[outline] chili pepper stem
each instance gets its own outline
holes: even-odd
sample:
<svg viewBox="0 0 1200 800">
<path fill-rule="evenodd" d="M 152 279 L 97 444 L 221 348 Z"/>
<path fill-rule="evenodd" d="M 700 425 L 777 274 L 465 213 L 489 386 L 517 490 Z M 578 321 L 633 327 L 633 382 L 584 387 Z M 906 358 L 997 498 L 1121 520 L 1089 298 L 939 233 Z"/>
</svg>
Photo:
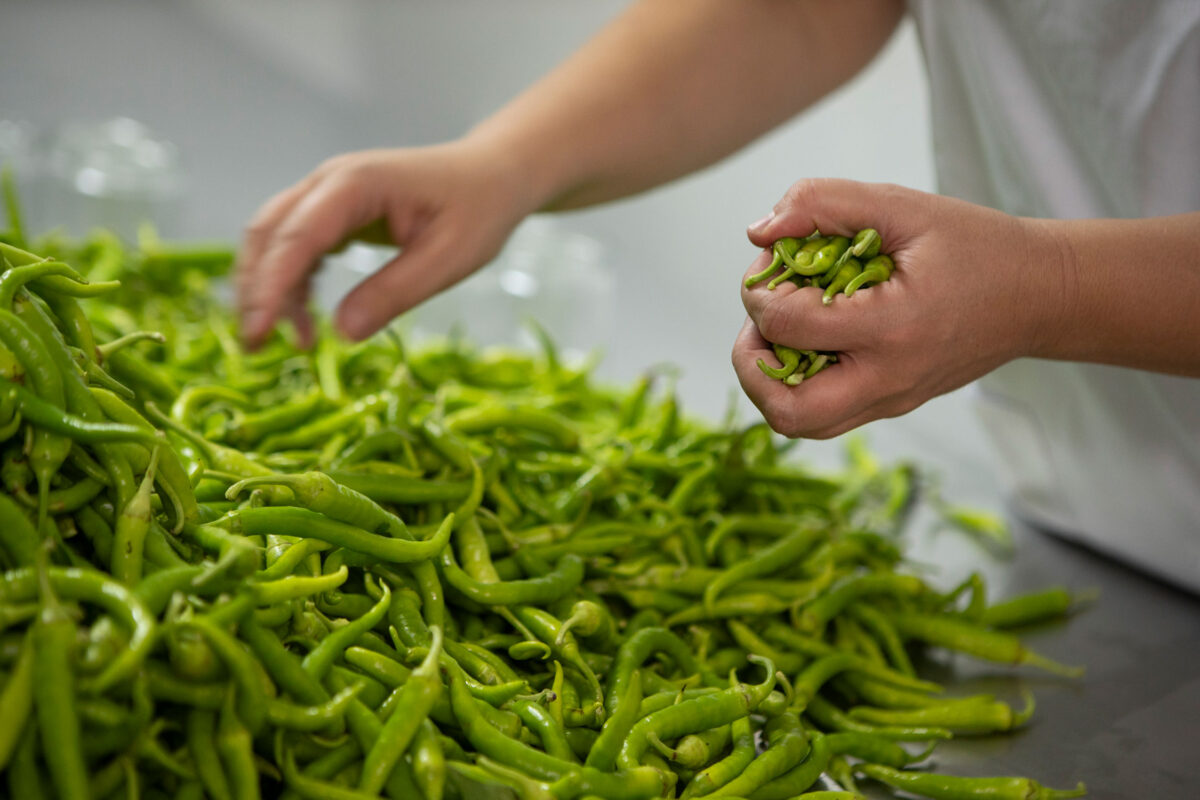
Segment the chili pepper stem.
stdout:
<svg viewBox="0 0 1200 800">
<path fill-rule="evenodd" d="M 746 279 L 744 284 L 747 289 L 762 281 L 768 278 L 782 265 L 783 261 L 782 257 L 778 252 L 774 252 L 771 263 L 762 271 L 751 276 Z"/>
</svg>

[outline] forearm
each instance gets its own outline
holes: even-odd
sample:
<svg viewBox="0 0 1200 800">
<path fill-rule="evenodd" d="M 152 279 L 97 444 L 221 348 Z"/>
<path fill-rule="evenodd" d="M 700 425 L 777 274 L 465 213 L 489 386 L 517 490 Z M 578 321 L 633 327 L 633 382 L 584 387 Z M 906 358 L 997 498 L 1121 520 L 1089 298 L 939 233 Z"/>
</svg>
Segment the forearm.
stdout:
<svg viewBox="0 0 1200 800">
<path fill-rule="evenodd" d="M 835 4 L 808 0 L 645 0 L 631 7 L 566 62 L 473 130 L 467 137 L 507 160 L 526 188 L 529 211 L 574 208 L 626 196 L 672 180 L 722 158 L 842 84 L 870 60 L 888 38 L 904 10 L 900 0 L 840 0 Z"/>
<path fill-rule="evenodd" d="M 1056 359 L 1086 361 L 1200 377 L 1200 212 L 1173 216 L 1132 220 L 1041 221 L 1050 238 L 1054 261 L 1062 265 L 1062 282 L 1045 286 L 1045 291 L 1062 292 L 1058 302 L 1050 305 L 1050 318 L 1043 320 L 1031 355 Z"/>
</svg>

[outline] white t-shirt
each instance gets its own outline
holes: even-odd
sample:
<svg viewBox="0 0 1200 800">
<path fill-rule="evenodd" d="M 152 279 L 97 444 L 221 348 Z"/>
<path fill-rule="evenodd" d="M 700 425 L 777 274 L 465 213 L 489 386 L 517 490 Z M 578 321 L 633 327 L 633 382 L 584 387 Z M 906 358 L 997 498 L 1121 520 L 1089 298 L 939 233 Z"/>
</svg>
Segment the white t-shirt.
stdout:
<svg viewBox="0 0 1200 800">
<path fill-rule="evenodd" d="M 1135 218 L 1200 211 L 1200 0 L 910 0 L 928 68 L 936 165 L 940 192 L 1018 215 L 1060 218 Z M 979 408 L 1000 455 L 1006 487 L 1019 514 L 1182 585 L 1200 591 L 1200 380 L 1090 364 L 1021 359 L 978 381 Z M 1154 280 L 1154 267 L 1130 253 L 1129 280 Z"/>
</svg>

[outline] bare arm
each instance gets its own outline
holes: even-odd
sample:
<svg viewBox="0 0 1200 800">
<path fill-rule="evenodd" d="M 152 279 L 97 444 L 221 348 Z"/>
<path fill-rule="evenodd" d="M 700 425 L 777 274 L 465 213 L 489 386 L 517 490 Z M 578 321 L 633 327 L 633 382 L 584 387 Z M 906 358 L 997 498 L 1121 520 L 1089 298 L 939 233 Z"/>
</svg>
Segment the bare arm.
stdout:
<svg viewBox="0 0 1200 800">
<path fill-rule="evenodd" d="M 1030 355 L 1063 360 L 1084 361 L 1200 377 L 1200 212 L 1172 216 L 1141 219 L 1046 220 L 1040 222 L 1058 245 L 1058 269 L 1062 275 L 1062 300 L 1043 323 Z"/>
<path fill-rule="evenodd" d="M 458 141 L 427 148 L 366 151 L 336 157 L 263 205 L 248 227 L 238 266 L 238 295 L 243 333 L 250 345 L 259 343 L 282 316 L 292 318 L 306 340 L 312 334 L 306 307 L 309 279 L 321 256 L 347 239 L 366 234 L 400 245 L 404 252 L 349 293 L 337 313 L 340 331 L 359 339 L 488 262 L 523 216 L 540 209 L 566 209 L 617 198 L 661 184 L 721 158 L 837 87 L 865 65 L 888 38 L 904 10 L 902 0 L 643 0 L 635 4 L 561 66 Z"/>
<path fill-rule="evenodd" d="M 895 30 L 905 6 L 896 0 L 839 0 L 833 3 L 808 0 L 645 0 L 634 5 L 568 60 L 473 131 L 469 137 L 510 153 L 546 209 L 566 209 L 614 199 L 659 185 L 719 160 L 845 83 L 872 59 Z"/>
</svg>

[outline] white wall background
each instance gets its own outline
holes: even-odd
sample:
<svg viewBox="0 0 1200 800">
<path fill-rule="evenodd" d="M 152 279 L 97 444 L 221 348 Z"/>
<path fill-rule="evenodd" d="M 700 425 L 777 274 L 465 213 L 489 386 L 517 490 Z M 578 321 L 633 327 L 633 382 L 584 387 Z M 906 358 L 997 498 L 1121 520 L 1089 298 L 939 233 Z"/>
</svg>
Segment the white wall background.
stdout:
<svg viewBox="0 0 1200 800">
<path fill-rule="evenodd" d="M 133 0 L 42 0 L 36 3 L 0 0 L 0 119 L 25 120 L 44 133 L 64 122 L 124 115 L 139 120 L 179 146 L 188 179 L 178 234 L 234 238 L 258 204 L 333 153 L 356 148 L 430 143 L 456 136 L 567 55 L 625 4 L 616 0 L 565 3 L 560 0 L 357 0 L 178 0 L 172 4 Z M 687 409 L 713 419 L 722 412 L 736 383 L 729 361 L 729 348 L 743 318 L 737 282 L 756 251 L 745 241 L 744 226 L 766 212 L 792 181 L 805 176 L 838 176 L 933 189 L 925 81 L 914 30 L 906 22 L 877 60 L 853 82 L 806 114 L 709 170 L 637 198 L 559 217 L 558 226 L 599 240 L 615 277 L 615 317 L 594 343 L 606 352 L 603 374 L 626 381 L 650 364 L 671 360 L 683 368 L 679 388 Z M 934 401 L 905 418 L 868 425 L 872 445 L 886 455 L 911 457 L 947 471 L 946 484 L 961 499 L 994 505 L 986 444 L 962 391 Z M 344 272 L 323 282 L 323 303 L 332 304 L 350 276 Z M 800 452 L 826 463 L 839 444 L 806 443 Z M 450 295 L 439 308 L 462 310 L 465 301 Z M 744 418 L 755 412 L 743 398 Z"/>
</svg>

